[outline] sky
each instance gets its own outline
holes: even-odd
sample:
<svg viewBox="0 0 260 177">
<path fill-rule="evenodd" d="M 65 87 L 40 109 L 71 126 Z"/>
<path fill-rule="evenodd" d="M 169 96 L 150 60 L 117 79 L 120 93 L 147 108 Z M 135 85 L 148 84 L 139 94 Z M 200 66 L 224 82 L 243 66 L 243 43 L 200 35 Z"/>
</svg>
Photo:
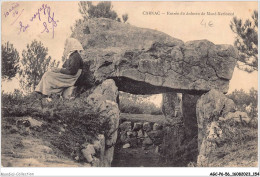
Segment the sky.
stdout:
<svg viewBox="0 0 260 177">
<path fill-rule="evenodd" d="M 220 12 L 233 14 L 238 17 L 245 19 L 250 17 L 252 13 L 257 7 L 257 2 L 167 2 L 118 2 L 112 1 L 113 9 L 120 15 L 127 13 L 129 17 L 128 23 L 138 27 L 154 29 L 161 31 L 185 42 L 192 40 L 206 39 L 216 44 L 233 44 L 235 37 L 229 26 L 230 22 L 233 17 L 232 15 L 207 15 L 208 12 L 212 14 Z M 54 2 L 50 1 L 40 2 L 35 1 L 33 2 L 3 2 L 1 12 L 2 23 L 1 34 L 2 44 L 8 41 L 13 44 L 17 49 L 21 56 L 22 50 L 26 49 L 26 45 L 30 43 L 34 39 L 42 41 L 43 45 L 48 48 L 49 54 L 53 59 L 60 60 L 63 53 L 65 39 L 69 37 L 71 33 L 71 29 L 76 19 L 82 18 L 78 10 L 78 2 L 74 1 Z M 258 73 L 256 72 L 249 74 L 235 68 L 233 76 L 230 82 L 230 86 L 229 93 L 236 89 L 243 89 L 247 91 L 252 87 L 258 89 Z M 19 88 L 18 77 L 9 82 L 2 82 L 2 89 L 6 92 L 11 91 L 15 88 Z M 43 3 L 50 10 L 50 14 L 54 14 L 54 19 L 56 22 L 56 27 L 52 30 L 52 23 L 48 23 L 48 14 L 44 14 L 40 9 Z M 200 15 L 181 15 L 181 13 L 187 14 L 188 13 L 200 13 Z M 166 15 L 175 13 L 177 15 Z M 38 11 L 40 12 L 40 20 L 39 18 Z M 201 15 L 203 11 L 206 15 Z M 152 15 L 156 13 L 161 15 Z M 155 100 L 160 98 L 155 97 Z"/>
</svg>

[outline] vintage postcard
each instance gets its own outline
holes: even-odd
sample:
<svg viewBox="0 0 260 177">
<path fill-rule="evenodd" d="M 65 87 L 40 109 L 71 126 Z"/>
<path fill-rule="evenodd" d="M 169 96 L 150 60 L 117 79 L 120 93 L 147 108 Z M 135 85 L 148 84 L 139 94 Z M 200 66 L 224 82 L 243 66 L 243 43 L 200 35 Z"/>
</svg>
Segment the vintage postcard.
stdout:
<svg viewBox="0 0 260 177">
<path fill-rule="evenodd" d="M 1 161 L 2 170 L 1 175 L 28 176 L 51 175 L 45 170 L 31 167 L 77 167 L 68 172 L 66 168 L 59 174 L 68 175 L 76 170 L 78 175 L 106 175 L 115 173 L 106 171 L 115 167 L 141 167 L 136 170 L 126 169 L 128 175 L 160 175 L 163 170 L 165 175 L 194 175 L 194 173 L 209 176 L 225 175 L 230 176 L 259 176 L 258 163 L 258 10 L 258 1 L 224 1 L 220 2 L 204 1 L 164 1 L 14 1 L 2 1 L 1 6 Z M 237 167 L 229 170 L 205 168 L 203 167 Z M 107 169 L 93 171 L 91 167 L 112 167 Z M 26 167 L 26 170 L 10 171 L 17 167 Z M 242 170 L 238 167 L 256 167 Z M 77 169 L 88 170 L 89 174 Z"/>
</svg>

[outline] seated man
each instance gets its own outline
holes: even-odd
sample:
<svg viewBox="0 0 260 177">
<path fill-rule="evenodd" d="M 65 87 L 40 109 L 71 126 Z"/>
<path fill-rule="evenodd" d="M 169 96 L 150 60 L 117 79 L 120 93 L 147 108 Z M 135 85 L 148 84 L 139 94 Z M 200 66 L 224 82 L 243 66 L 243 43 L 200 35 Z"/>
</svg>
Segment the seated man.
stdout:
<svg viewBox="0 0 260 177">
<path fill-rule="evenodd" d="M 68 38 L 65 43 L 64 55 L 66 58 L 66 60 L 62 67 L 63 68 L 53 68 L 49 71 L 46 72 L 37 86 L 35 90 L 35 92 L 40 93 L 44 96 L 47 97 L 51 95 L 52 94 L 57 93 L 61 94 L 65 88 L 67 88 L 73 86 L 81 74 L 83 66 L 83 61 L 81 57 L 78 52 L 79 51 L 83 50 L 83 48 L 79 41 L 73 38 Z"/>
</svg>

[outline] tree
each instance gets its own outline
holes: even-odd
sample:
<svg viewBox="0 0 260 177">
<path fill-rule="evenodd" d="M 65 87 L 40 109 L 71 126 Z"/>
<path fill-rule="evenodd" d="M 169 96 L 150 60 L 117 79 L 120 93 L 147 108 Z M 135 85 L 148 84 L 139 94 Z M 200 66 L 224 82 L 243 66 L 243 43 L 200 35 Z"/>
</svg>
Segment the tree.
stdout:
<svg viewBox="0 0 260 177">
<path fill-rule="evenodd" d="M 253 118 L 256 117 L 257 117 L 257 111 L 258 103 L 257 105 L 258 99 L 258 92 L 256 89 L 252 88 L 249 91 L 249 93 L 247 93 L 242 89 L 239 90 L 235 90 L 231 93 L 227 95 L 229 98 L 233 100 L 237 107 L 239 111 L 247 112 L 249 116 Z"/>
<path fill-rule="evenodd" d="M 128 93 L 122 92 L 120 90 L 119 95 L 119 107 L 120 111 L 124 113 L 141 114 L 162 114 L 161 109 L 161 108 L 156 106 L 150 99 L 151 95 L 136 95 Z"/>
<path fill-rule="evenodd" d="M 240 69 L 244 70 L 248 72 L 252 72 L 256 70 L 258 70 L 258 11 L 255 10 L 252 15 L 251 18 L 253 19 L 246 19 L 245 22 L 241 21 L 243 20 L 236 17 L 233 18 L 230 24 L 230 27 L 232 31 L 236 34 L 236 38 L 234 44 L 237 49 L 238 49 L 239 53 L 239 61 L 237 65 L 239 69 Z"/>
<path fill-rule="evenodd" d="M 22 68 L 19 73 L 20 77 L 21 77 L 20 82 L 21 87 L 28 92 L 30 92 L 34 90 L 36 86 L 39 82 L 44 73 L 47 71 L 48 67 L 57 67 L 60 63 L 55 60 L 51 60 L 50 56 L 47 57 L 48 53 L 48 48 L 45 48 L 42 43 L 35 40 L 30 44 L 31 45 L 27 44 L 27 50 L 23 50 L 21 64 L 22 62 Z"/>
<path fill-rule="evenodd" d="M 124 14 L 123 13 L 122 18 L 124 22 L 125 24 L 128 19 L 128 14 Z"/>
<path fill-rule="evenodd" d="M 117 14 L 113 9 L 112 3 L 107 1 L 101 2 L 99 2 L 96 6 L 91 3 L 93 2 L 87 1 L 80 1 L 78 5 L 79 5 L 79 11 L 82 15 L 84 19 L 93 18 L 109 18 L 115 20 L 117 20 L 118 15 Z"/>
<path fill-rule="evenodd" d="M 6 43 L 1 45 L 2 53 L 2 79 L 6 79 L 10 80 L 11 78 L 15 77 L 15 76 L 19 69 L 19 64 L 18 64 L 20 59 L 18 51 L 14 48 L 13 44 L 11 44 L 8 42 Z"/>
<path fill-rule="evenodd" d="M 81 1 L 78 3 L 80 15 L 81 13 L 82 15 L 85 20 L 89 18 L 88 11 L 90 5 L 91 5 L 93 4 L 89 1 Z"/>
</svg>

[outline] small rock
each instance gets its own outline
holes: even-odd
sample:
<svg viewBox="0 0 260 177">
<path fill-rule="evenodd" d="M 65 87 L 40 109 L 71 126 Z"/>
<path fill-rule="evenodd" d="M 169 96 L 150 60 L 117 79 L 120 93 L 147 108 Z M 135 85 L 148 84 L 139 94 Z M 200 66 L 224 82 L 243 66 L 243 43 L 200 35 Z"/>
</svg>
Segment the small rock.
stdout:
<svg viewBox="0 0 260 177">
<path fill-rule="evenodd" d="M 86 149 L 90 154 L 94 155 L 95 154 L 95 150 L 94 145 L 90 144 L 86 147 Z"/>
<path fill-rule="evenodd" d="M 145 138 L 149 136 L 148 135 L 145 131 L 144 133 L 144 136 Z"/>
<path fill-rule="evenodd" d="M 159 123 L 154 123 L 153 128 L 153 130 L 157 130 L 161 129 L 161 125 L 157 124 Z"/>
<path fill-rule="evenodd" d="M 41 127 L 43 123 L 42 122 L 35 119 L 31 117 L 27 117 L 26 119 L 30 122 L 32 128 L 33 127 Z"/>
<path fill-rule="evenodd" d="M 93 161 L 93 157 L 92 157 L 95 153 L 94 145 L 90 144 L 89 143 L 85 149 L 82 149 L 83 156 L 85 157 L 85 158 L 89 163 Z"/>
<path fill-rule="evenodd" d="M 121 142 L 124 142 L 122 143 L 126 142 L 127 138 L 126 132 L 121 132 L 122 134 L 121 133 L 120 138 Z"/>
<path fill-rule="evenodd" d="M 98 158 L 94 157 L 93 156 L 92 166 L 95 167 L 99 167 L 100 165 L 100 160 Z"/>
<path fill-rule="evenodd" d="M 130 137 L 130 136 L 134 134 L 130 131 L 129 131 L 125 134 L 128 134 L 126 135 Z"/>
<path fill-rule="evenodd" d="M 128 143 L 123 145 L 123 149 L 129 148 L 131 145 Z"/>
<path fill-rule="evenodd" d="M 79 156 L 76 156 L 75 159 L 76 160 L 78 161 L 79 160 Z"/>
<path fill-rule="evenodd" d="M 142 127 L 142 123 L 140 122 L 136 122 L 138 123 L 134 123 L 134 126 L 132 130 L 135 131 L 139 131 Z"/>
<path fill-rule="evenodd" d="M 137 133 L 137 137 L 139 138 L 143 138 L 144 136 L 143 132 L 141 131 L 143 130 L 139 130 Z"/>
<path fill-rule="evenodd" d="M 100 151 L 101 147 L 101 144 L 99 140 L 95 140 L 97 141 L 94 141 L 93 145 L 95 150 L 98 151 Z"/>
<path fill-rule="evenodd" d="M 155 153 L 158 153 L 159 151 L 159 146 L 156 146 L 155 151 Z"/>
<path fill-rule="evenodd" d="M 69 126 L 67 124 L 63 124 L 64 128 L 65 127 Z"/>
<path fill-rule="evenodd" d="M 149 122 L 145 122 L 143 125 L 143 130 L 146 132 L 152 131 L 150 130 L 152 129 Z"/>
<path fill-rule="evenodd" d="M 120 123 L 119 129 L 120 127 L 121 131 L 131 131 L 132 127 L 131 129 L 131 122 L 130 121 L 127 121 L 123 122 L 121 125 Z"/>
<path fill-rule="evenodd" d="M 148 137 L 146 137 L 143 142 L 143 145 L 152 145 L 153 143 L 153 141 Z"/>
<path fill-rule="evenodd" d="M 62 127 L 60 127 L 60 130 L 61 132 L 65 132 L 66 130 Z"/>
</svg>

